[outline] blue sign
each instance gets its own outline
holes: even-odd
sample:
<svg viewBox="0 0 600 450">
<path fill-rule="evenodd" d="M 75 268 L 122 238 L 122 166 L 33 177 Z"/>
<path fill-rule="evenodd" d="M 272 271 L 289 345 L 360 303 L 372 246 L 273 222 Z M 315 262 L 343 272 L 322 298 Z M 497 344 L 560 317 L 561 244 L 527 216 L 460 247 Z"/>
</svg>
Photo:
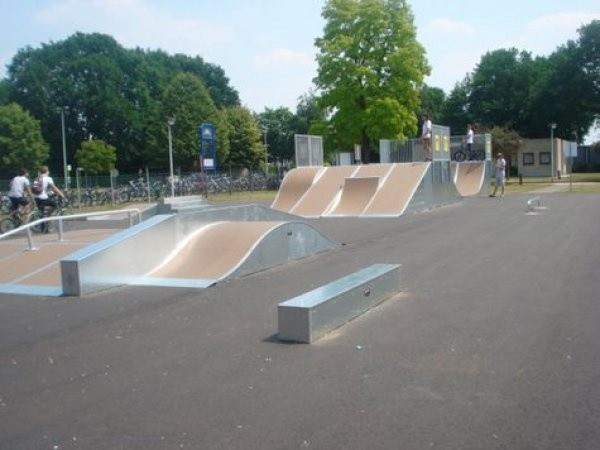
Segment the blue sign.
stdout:
<svg viewBox="0 0 600 450">
<path fill-rule="evenodd" d="M 206 140 L 211 141 L 215 139 L 215 130 L 214 125 L 206 123 L 202 123 L 199 129 L 200 140 Z"/>
</svg>

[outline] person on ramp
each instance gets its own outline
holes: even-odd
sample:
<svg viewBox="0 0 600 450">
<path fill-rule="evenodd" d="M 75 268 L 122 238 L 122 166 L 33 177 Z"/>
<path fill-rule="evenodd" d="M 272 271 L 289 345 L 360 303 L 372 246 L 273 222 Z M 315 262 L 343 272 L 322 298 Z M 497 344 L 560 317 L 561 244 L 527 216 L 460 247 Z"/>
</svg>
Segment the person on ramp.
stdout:
<svg viewBox="0 0 600 450">
<path fill-rule="evenodd" d="M 423 119 L 422 132 L 421 139 L 423 144 L 424 158 L 425 161 L 432 161 L 432 123 L 428 114 L 424 114 Z"/>
<path fill-rule="evenodd" d="M 500 197 L 504 197 L 505 187 L 505 179 L 506 165 L 506 161 L 503 157 L 503 153 L 498 153 L 495 164 L 495 185 L 494 190 L 490 197 L 495 197 L 499 186 L 501 188 L 501 192 Z"/>
</svg>

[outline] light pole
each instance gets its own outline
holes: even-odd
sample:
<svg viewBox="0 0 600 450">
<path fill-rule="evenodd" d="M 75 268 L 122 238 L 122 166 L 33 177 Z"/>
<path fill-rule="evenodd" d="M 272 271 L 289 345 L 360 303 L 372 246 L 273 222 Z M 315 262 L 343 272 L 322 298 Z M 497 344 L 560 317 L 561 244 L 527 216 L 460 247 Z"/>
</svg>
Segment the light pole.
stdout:
<svg viewBox="0 0 600 450">
<path fill-rule="evenodd" d="M 168 120 L 168 130 L 169 152 L 170 175 L 171 191 L 171 197 L 174 198 L 175 196 L 174 182 L 173 163 L 172 139 L 172 132 L 171 128 L 175 123 L 175 117 L 170 117 Z"/>
<path fill-rule="evenodd" d="M 551 181 L 553 184 L 554 180 L 554 131 L 556 128 L 557 124 L 556 123 L 552 123 L 548 126 L 550 126 L 551 149 Z"/>
<path fill-rule="evenodd" d="M 65 123 L 64 118 L 64 113 L 65 107 L 59 107 L 57 112 L 60 112 L 61 116 L 62 143 L 63 168 L 64 174 L 64 187 L 66 191 L 68 188 L 68 170 L 67 166 L 66 147 Z"/>
<path fill-rule="evenodd" d="M 268 146 L 267 139 L 268 127 L 264 126 L 262 129 L 264 137 L 264 141 L 265 159 L 265 174 L 268 174 Z"/>
</svg>

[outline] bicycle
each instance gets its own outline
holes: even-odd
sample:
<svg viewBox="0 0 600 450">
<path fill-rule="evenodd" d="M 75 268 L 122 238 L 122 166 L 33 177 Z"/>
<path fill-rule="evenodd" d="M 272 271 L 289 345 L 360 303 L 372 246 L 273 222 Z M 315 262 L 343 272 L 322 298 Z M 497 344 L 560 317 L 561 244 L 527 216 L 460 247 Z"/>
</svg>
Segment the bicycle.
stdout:
<svg viewBox="0 0 600 450">
<path fill-rule="evenodd" d="M 484 151 L 480 150 L 475 150 L 471 149 L 469 152 L 468 148 L 465 149 L 464 143 L 460 150 L 457 150 L 453 155 L 452 159 L 458 162 L 462 162 L 468 159 L 470 161 L 481 161 L 485 160 L 485 155 Z"/>
<path fill-rule="evenodd" d="M 31 213 L 30 218 L 31 222 L 50 217 L 61 216 L 67 214 L 66 208 L 68 207 L 68 199 L 59 196 L 56 200 L 56 207 L 48 206 L 43 206 L 41 209 L 36 206 L 35 210 Z M 33 232 L 40 233 L 48 233 L 55 230 L 55 221 L 45 221 L 36 224 L 31 227 Z M 50 214 L 46 213 L 48 208 L 53 208 Z"/>
<path fill-rule="evenodd" d="M 30 221 L 32 213 L 28 211 L 29 212 L 24 212 L 23 207 L 19 207 L 19 208 L 11 212 L 5 217 L 0 221 L 0 233 L 4 234 L 12 230 L 20 227 L 26 224 Z"/>
</svg>

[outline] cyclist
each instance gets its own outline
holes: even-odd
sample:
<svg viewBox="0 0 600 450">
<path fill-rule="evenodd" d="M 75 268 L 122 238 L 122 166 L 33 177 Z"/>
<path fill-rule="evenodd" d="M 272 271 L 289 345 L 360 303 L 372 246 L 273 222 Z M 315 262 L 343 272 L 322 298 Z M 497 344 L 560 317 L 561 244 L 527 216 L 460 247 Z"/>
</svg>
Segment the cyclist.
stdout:
<svg viewBox="0 0 600 450">
<path fill-rule="evenodd" d="M 38 185 L 39 193 L 36 194 L 35 198 L 36 204 L 41 213 L 41 217 L 48 217 L 56 209 L 57 205 L 55 200 L 49 197 L 49 191 L 52 191 L 64 199 L 65 197 L 64 193 L 55 185 L 53 180 L 49 174 L 49 170 L 47 166 L 41 166 L 38 171 L 38 175 L 33 185 Z M 47 222 L 41 225 L 42 232 L 46 233 L 50 230 Z"/>
<path fill-rule="evenodd" d="M 25 169 L 20 169 L 18 175 L 13 178 L 10 183 L 10 189 L 8 194 L 11 204 L 10 213 L 13 214 L 20 210 L 20 214 L 26 218 L 31 209 L 31 204 L 29 198 L 33 197 L 28 176 L 28 171 Z M 28 197 L 24 194 L 28 193 Z"/>
<path fill-rule="evenodd" d="M 428 114 L 425 114 L 423 117 L 422 131 L 421 138 L 423 144 L 424 154 L 424 161 L 432 161 L 432 123 Z"/>
</svg>

